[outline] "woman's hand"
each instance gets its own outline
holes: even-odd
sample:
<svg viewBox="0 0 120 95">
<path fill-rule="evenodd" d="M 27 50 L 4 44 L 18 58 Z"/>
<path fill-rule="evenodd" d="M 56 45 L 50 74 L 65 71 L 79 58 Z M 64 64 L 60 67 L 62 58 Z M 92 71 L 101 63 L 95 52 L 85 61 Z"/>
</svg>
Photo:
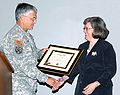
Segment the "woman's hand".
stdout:
<svg viewBox="0 0 120 95">
<path fill-rule="evenodd" d="M 95 88 L 99 86 L 101 84 L 97 81 L 94 82 L 89 84 L 84 88 L 82 92 L 86 95 L 92 94 L 92 93 L 95 89 Z"/>
<path fill-rule="evenodd" d="M 55 82 L 53 86 L 52 91 L 58 90 L 60 86 L 62 86 L 69 77 L 65 75 L 64 76 L 60 78 L 57 80 L 59 82 Z"/>
</svg>

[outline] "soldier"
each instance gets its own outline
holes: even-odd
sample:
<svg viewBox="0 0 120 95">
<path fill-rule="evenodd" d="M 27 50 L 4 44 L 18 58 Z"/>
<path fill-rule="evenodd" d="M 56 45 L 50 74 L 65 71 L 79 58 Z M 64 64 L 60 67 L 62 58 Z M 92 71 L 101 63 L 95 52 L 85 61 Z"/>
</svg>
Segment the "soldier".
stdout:
<svg viewBox="0 0 120 95">
<path fill-rule="evenodd" d="M 37 9 L 32 5 L 25 3 L 20 3 L 16 8 L 15 13 L 16 23 L 13 27 L 5 36 L 2 40 L 1 45 L 2 46 L 0 46 L 10 62 L 14 69 L 14 72 L 12 76 L 12 83 L 13 95 L 36 95 L 37 87 L 37 82 L 42 82 L 46 83 L 51 86 L 53 86 L 54 83 L 57 83 L 57 79 L 56 81 L 55 79 L 50 77 L 43 73 L 36 67 L 37 63 L 37 59 L 40 58 L 41 54 L 40 50 L 38 49 L 37 48 L 34 42 L 34 40 L 32 36 L 28 31 L 33 29 L 35 22 L 36 24 L 37 14 Z"/>
</svg>

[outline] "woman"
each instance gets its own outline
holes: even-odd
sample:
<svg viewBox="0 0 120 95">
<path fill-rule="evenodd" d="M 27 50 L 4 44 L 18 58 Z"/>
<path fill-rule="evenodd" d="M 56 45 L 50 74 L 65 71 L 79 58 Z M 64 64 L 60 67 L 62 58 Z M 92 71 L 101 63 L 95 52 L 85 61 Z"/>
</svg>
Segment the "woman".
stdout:
<svg viewBox="0 0 120 95">
<path fill-rule="evenodd" d="M 116 55 L 112 45 L 109 42 L 105 41 L 109 33 L 109 31 L 106 27 L 106 25 L 104 21 L 99 17 L 89 17 L 85 19 L 83 23 L 84 24 L 84 28 L 83 29 L 85 34 L 85 38 L 87 41 L 80 45 L 79 48 L 79 49 L 83 49 L 84 51 L 78 63 L 73 70 L 68 79 L 68 81 L 67 78 L 66 76 L 65 76 L 58 80 L 62 81 L 61 82 L 61 84 L 66 81 L 70 83 L 72 83 L 75 77 L 79 74 L 75 91 L 75 95 L 112 95 L 112 88 L 113 84 L 111 80 L 115 74 L 116 72 Z"/>
</svg>

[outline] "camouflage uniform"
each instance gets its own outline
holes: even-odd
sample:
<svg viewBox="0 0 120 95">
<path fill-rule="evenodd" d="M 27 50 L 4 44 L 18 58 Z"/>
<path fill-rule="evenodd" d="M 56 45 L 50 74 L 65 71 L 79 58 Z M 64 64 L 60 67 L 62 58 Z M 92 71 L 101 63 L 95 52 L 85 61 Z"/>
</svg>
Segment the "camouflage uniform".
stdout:
<svg viewBox="0 0 120 95">
<path fill-rule="evenodd" d="M 47 80 L 48 76 L 37 69 L 36 64 L 37 66 L 37 60 L 40 56 L 40 51 L 36 48 L 32 35 L 28 32 L 23 31 L 20 27 L 21 26 L 15 25 L 6 35 L 3 39 L 0 46 L 3 50 L 8 59 L 12 65 L 14 69 L 14 72 L 12 76 L 13 79 L 12 83 L 13 95 L 34 95 L 36 94 L 37 86 L 37 81 L 41 82 L 45 82 Z"/>
</svg>

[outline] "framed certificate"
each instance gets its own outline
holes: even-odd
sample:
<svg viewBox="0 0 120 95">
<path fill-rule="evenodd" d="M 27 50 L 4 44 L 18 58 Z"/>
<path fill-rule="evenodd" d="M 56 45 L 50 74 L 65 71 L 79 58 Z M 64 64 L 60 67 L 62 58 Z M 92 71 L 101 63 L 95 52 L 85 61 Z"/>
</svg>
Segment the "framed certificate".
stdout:
<svg viewBox="0 0 120 95">
<path fill-rule="evenodd" d="M 40 60 L 40 61 L 37 66 L 39 69 L 45 73 L 56 75 L 60 76 L 64 75 L 68 75 L 69 77 L 69 75 L 73 69 L 81 55 L 83 51 L 83 50 L 78 49 L 74 48 L 67 47 L 55 45 L 49 45 L 48 50 L 48 51 L 44 53 L 44 54 Z"/>
</svg>

